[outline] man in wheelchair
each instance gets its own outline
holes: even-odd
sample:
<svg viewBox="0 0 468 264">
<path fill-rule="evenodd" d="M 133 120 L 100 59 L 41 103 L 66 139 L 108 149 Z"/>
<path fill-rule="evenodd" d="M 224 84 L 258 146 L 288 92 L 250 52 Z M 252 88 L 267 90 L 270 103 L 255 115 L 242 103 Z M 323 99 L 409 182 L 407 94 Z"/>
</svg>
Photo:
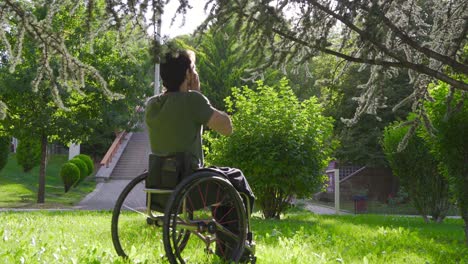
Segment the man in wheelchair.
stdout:
<svg viewBox="0 0 468 264">
<path fill-rule="evenodd" d="M 146 108 L 145 119 L 148 130 L 152 154 L 150 158 L 149 176 L 146 182 L 148 189 L 158 185 L 169 188 L 174 187 L 182 181 L 185 176 L 197 171 L 209 170 L 224 177 L 240 194 L 244 208 L 236 214 L 235 206 L 228 202 L 226 198 L 220 198 L 226 190 L 219 185 L 211 182 L 201 183 L 196 187 L 190 187 L 199 198 L 194 198 L 194 194 L 188 194 L 180 204 L 189 209 L 190 219 L 196 219 L 196 209 L 210 205 L 213 222 L 198 222 L 197 235 L 204 239 L 208 245 L 211 240 L 198 231 L 205 231 L 211 228 L 216 245 L 215 254 L 227 261 L 253 261 L 253 255 L 252 238 L 249 221 L 245 250 L 238 256 L 230 251 L 234 242 L 230 241 L 232 236 L 244 231 L 239 227 L 235 218 L 245 210 L 244 216 L 250 219 L 250 213 L 253 207 L 254 195 L 249 185 L 241 171 L 235 168 L 217 167 L 203 170 L 202 132 L 203 126 L 207 126 L 211 129 L 225 136 L 229 136 L 233 130 L 230 117 L 225 113 L 214 108 L 209 101 L 201 92 L 199 78 L 195 66 L 195 56 L 194 52 L 181 50 L 164 55 L 161 65 L 160 73 L 165 91 L 149 99 Z M 155 198 L 151 205 L 152 209 L 162 211 L 167 200 L 159 200 Z M 166 170 L 165 177 L 157 183 L 151 178 L 152 174 L 158 173 L 151 170 Z M 176 172 L 171 177 L 169 172 L 177 166 L 184 169 L 184 173 Z M 179 208 L 172 212 L 176 214 L 183 209 Z M 174 223 L 181 217 L 174 218 Z M 166 209 L 165 214 L 172 213 Z M 230 232 L 220 232 L 226 229 Z M 183 236 L 180 231 L 178 236 Z M 184 242 L 184 237 L 179 239 Z M 180 164 L 181 159 L 184 164 Z M 163 157 L 172 157 L 168 159 Z"/>
</svg>

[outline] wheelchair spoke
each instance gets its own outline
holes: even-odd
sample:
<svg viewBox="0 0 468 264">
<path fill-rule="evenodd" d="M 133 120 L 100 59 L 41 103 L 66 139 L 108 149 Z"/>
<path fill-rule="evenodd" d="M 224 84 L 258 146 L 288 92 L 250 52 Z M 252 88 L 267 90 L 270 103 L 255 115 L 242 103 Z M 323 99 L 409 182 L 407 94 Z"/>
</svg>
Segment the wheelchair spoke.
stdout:
<svg viewBox="0 0 468 264">
<path fill-rule="evenodd" d="M 230 214 L 234 209 L 235 208 L 231 207 L 228 212 L 225 213 L 218 221 L 218 223 L 222 224 L 229 223 L 227 222 L 223 222 L 223 221 L 226 217 L 226 216 Z M 237 220 L 232 220 L 228 222 L 236 221 Z"/>
<path fill-rule="evenodd" d="M 171 263 L 185 263 L 189 258 L 191 262 L 202 263 L 207 263 L 221 261 L 229 261 L 238 259 L 245 243 L 246 235 L 246 226 L 245 211 L 242 200 L 237 192 L 225 179 L 209 176 L 196 178 L 185 186 L 178 187 L 181 189 L 177 194 L 177 189 L 173 194 L 174 200 L 166 211 L 165 223 L 169 224 L 167 229 L 170 233 L 167 237 L 165 234 L 165 241 L 170 240 L 169 245 L 166 249 L 167 254 Z M 183 232 L 187 232 L 191 234 L 185 245 L 185 249 L 181 250 L 178 245 L 182 242 L 179 234 Z M 188 212 L 190 212 L 191 218 L 183 217 Z M 184 212 L 183 208 L 188 209 Z"/>
</svg>

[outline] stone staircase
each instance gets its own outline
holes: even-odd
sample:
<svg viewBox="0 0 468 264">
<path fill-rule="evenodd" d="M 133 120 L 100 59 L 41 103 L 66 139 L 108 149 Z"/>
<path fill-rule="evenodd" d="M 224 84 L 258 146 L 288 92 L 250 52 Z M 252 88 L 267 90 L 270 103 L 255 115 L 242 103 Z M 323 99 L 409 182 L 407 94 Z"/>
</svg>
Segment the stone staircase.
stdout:
<svg viewBox="0 0 468 264">
<path fill-rule="evenodd" d="M 150 149 L 147 131 L 145 130 L 137 132 L 133 132 L 130 138 L 126 147 L 117 163 L 112 172 L 110 176 L 110 180 L 130 180 L 134 178 L 140 174 L 147 169 L 148 165 L 148 156 L 150 152 Z"/>
<path fill-rule="evenodd" d="M 97 185 L 95 190 L 87 196 L 75 206 L 75 209 L 90 210 L 112 210 L 119 195 L 128 182 L 142 173 L 148 166 L 148 157 L 150 150 L 148 135 L 145 128 L 144 130 L 131 133 L 130 132 L 121 147 L 124 150 L 119 150 L 119 155 L 116 156 L 109 168 L 102 165 L 96 176 Z"/>
</svg>

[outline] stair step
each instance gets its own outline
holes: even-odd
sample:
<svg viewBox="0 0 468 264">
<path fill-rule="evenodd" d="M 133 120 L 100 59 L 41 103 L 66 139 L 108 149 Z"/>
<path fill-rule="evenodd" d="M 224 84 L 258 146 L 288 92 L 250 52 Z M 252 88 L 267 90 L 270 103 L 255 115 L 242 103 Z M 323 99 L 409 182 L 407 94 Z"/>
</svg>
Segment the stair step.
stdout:
<svg viewBox="0 0 468 264">
<path fill-rule="evenodd" d="M 150 151 L 149 141 L 148 136 L 146 131 L 141 132 L 134 132 L 130 138 L 125 149 L 122 154 L 113 171 L 110 177 L 111 180 L 125 180 L 132 179 L 136 177 L 142 173 L 148 166 L 148 155 Z"/>
</svg>

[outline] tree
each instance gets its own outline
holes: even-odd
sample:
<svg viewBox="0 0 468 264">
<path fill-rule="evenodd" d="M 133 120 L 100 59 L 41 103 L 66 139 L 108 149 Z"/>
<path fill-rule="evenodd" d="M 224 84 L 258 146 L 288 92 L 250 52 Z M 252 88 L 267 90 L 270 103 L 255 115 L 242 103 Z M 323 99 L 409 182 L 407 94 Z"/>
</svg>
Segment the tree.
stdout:
<svg viewBox="0 0 468 264">
<path fill-rule="evenodd" d="M 362 95 L 357 99 L 359 104 L 354 117 L 346 121 L 350 124 L 356 122 L 363 113 L 376 114 L 377 106 L 386 102 L 379 92 L 379 79 L 396 74 L 395 68 L 407 70 L 413 85 L 412 93 L 395 108 L 412 101 L 414 109 L 421 107 L 420 99 L 426 100 L 428 82 L 435 79 L 443 81 L 460 90 L 468 90 L 468 84 L 454 77 L 449 73 L 468 74 L 468 66 L 459 55 L 467 40 L 468 23 L 465 18 L 468 11 L 467 1 L 439 0 L 417 1 L 387 0 L 383 1 L 371 0 L 348 1 L 316 0 L 301 1 L 297 0 L 235 1 L 207 0 L 205 6 L 209 13 L 207 20 L 200 27 L 200 31 L 213 27 L 222 27 L 234 23 L 245 43 L 245 48 L 269 57 L 269 62 L 264 67 L 294 61 L 299 64 L 320 53 L 329 54 L 351 62 L 362 63 L 372 70 Z M 55 14 L 62 10 L 69 10 L 71 15 L 80 7 L 86 9 L 87 15 L 77 23 L 88 33 L 83 36 L 91 41 L 100 31 L 111 29 L 121 30 L 127 25 L 146 31 L 160 22 L 159 17 L 167 1 L 157 0 L 151 1 L 143 0 L 127 1 L 119 0 L 99 1 L 34 1 L 36 5 L 42 5 L 47 11 L 40 17 L 29 11 L 35 5 L 29 1 L 4 0 L 0 5 L 0 19 L 18 28 L 16 34 L 20 40 L 25 35 L 30 36 L 30 40 L 42 47 L 42 67 L 38 69 L 37 76 L 54 75 L 47 67 L 51 63 L 48 54 L 53 53 L 63 59 L 59 64 L 73 74 L 63 75 L 67 81 L 80 82 L 82 75 L 91 76 L 108 95 L 107 83 L 94 67 L 82 62 L 79 57 L 70 54 L 64 31 L 54 23 Z M 11 42 L 1 36 L 2 41 L 7 48 L 6 53 L 12 59 L 11 70 L 19 63 L 23 41 Z M 178 14 L 185 14 L 192 1 L 179 0 Z M 160 50 L 156 42 L 153 57 L 158 58 Z M 94 19 L 98 13 L 104 19 L 98 20 Z M 54 84 L 51 88 L 57 94 L 57 88 Z M 416 111 L 424 118 L 424 111 Z M 5 30 L 1 30 L 0 36 L 5 35 Z M 152 14 L 148 20 L 148 13 Z"/>
<path fill-rule="evenodd" d="M 5 136 L 0 136 L 0 171 L 4 168 L 8 161 L 9 154 L 11 150 L 11 137 Z"/>
<path fill-rule="evenodd" d="M 31 75 L 31 82 L 32 92 L 38 91 L 40 85 L 44 84 L 53 96 L 53 101 L 58 107 L 66 109 L 62 101 L 62 96 L 72 90 L 79 93 L 88 92 L 85 85 L 92 81 L 94 89 L 99 91 L 111 100 L 122 99 L 123 95 L 111 90 L 113 80 L 105 78 L 101 70 L 97 69 L 92 56 L 83 56 L 83 51 L 93 55 L 93 44 L 106 32 L 112 31 L 117 33 L 112 43 L 111 51 L 119 51 L 121 57 L 132 54 L 127 52 L 128 48 L 134 49 L 134 45 L 128 45 L 129 42 L 142 44 L 141 40 L 145 40 L 146 27 L 139 26 L 141 21 L 132 20 L 132 13 L 115 11 L 116 5 L 111 1 L 98 0 L 86 1 L 73 1 L 69 0 L 59 1 L 19 1 L 5 0 L 0 3 L 0 20 L 2 24 L 0 28 L 1 58 L 0 64 L 12 73 L 18 69 L 24 62 L 25 49 L 33 47 L 37 53 L 34 58 L 36 67 Z M 7 107 L 4 102 L 0 102 L 0 113 L 4 118 Z M 147 49 L 146 45 L 142 45 L 143 49 Z"/>
<path fill-rule="evenodd" d="M 242 44 L 238 40 L 235 34 L 234 27 L 230 25 L 218 32 L 210 31 L 200 37 L 199 43 L 196 47 L 197 51 L 197 69 L 199 73 L 203 93 L 207 95 L 214 107 L 224 110 L 224 98 L 231 96 L 231 87 L 239 87 L 246 83 L 241 79 L 245 75 L 244 71 L 248 68 L 250 63 L 249 56 L 243 52 Z"/>
<path fill-rule="evenodd" d="M 40 165 L 41 159 L 41 146 L 39 140 L 36 138 L 29 138 L 25 137 L 20 139 L 16 154 L 17 163 L 22 167 L 24 172 L 28 172 L 38 165 Z"/>
<path fill-rule="evenodd" d="M 221 110 L 225 110 L 225 106 L 224 99 L 231 95 L 231 87 L 241 87 L 241 86 L 255 81 L 257 77 L 261 78 L 267 84 L 273 84 L 278 82 L 283 76 L 272 70 L 265 70 L 260 76 L 250 76 L 248 70 L 257 66 L 263 59 L 257 54 L 250 54 L 245 51 L 243 43 L 237 36 L 237 32 L 233 25 L 228 25 L 217 30 L 209 30 L 197 36 L 181 36 L 176 38 L 175 42 L 179 43 L 178 48 L 195 50 L 197 70 L 200 78 L 202 92 L 210 99 L 210 103 L 216 108 Z M 162 45 L 169 46 L 175 41 L 170 41 Z"/>
<path fill-rule="evenodd" d="M 70 142 L 86 142 L 91 134 L 105 121 L 113 129 L 130 127 L 128 116 L 136 112 L 136 106 L 142 104 L 149 82 L 145 79 L 144 60 L 140 54 L 145 54 L 147 47 L 144 42 L 136 40 L 129 44 L 126 53 L 119 49 L 114 49 L 112 45 L 121 35 L 115 32 L 109 31 L 93 37 L 93 42 L 83 43 L 81 37 L 83 33 L 79 23 L 80 15 L 84 16 L 84 9 L 78 5 L 74 11 L 62 10 L 52 12 L 54 18 L 47 18 L 56 31 L 62 30 L 67 33 L 62 36 L 71 49 L 66 51 L 69 56 L 76 55 L 90 67 L 94 69 L 93 65 L 99 65 L 104 75 L 110 81 L 106 88 L 110 91 L 116 91 L 129 96 L 126 101 L 113 102 L 100 90 L 98 77 L 87 78 L 85 74 L 81 74 L 80 80 L 75 80 L 68 79 L 70 73 L 68 68 L 60 68 L 64 60 L 74 58 L 63 58 L 63 54 L 47 53 L 47 62 L 43 62 L 44 47 L 32 41 L 30 34 L 22 38 L 15 37 L 14 31 L 22 29 L 12 26 L 6 37 L 10 43 L 25 41 L 21 50 L 22 63 L 15 66 L 15 71 L 8 74 L 7 70 L 16 62 L 9 56 L 5 57 L 0 65 L 1 101 L 8 103 L 8 114 L 2 122 L 4 129 L 11 134 L 19 138 L 26 137 L 35 137 L 41 140 L 41 161 L 39 177 L 38 203 L 43 203 L 45 198 L 45 172 L 47 156 L 47 144 L 55 140 L 66 144 Z M 35 17 L 47 16 L 47 7 L 39 6 L 31 11 Z M 40 68 L 48 67 L 46 75 L 42 75 Z M 102 116 L 110 117 L 103 120 Z"/>
<path fill-rule="evenodd" d="M 406 70 L 412 84 L 412 90 L 408 97 L 395 104 L 394 109 L 411 102 L 413 110 L 418 113 L 420 118 L 427 118 L 420 101 L 427 100 L 427 84 L 433 80 L 439 80 L 447 83 L 459 90 L 468 91 L 468 84 L 460 80 L 449 73 L 468 74 L 468 64 L 459 56 L 467 40 L 468 22 L 465 18 L 468 13 L 468 1 L 440 1 L 436 0 L 422 1 L 411 0 L 407 1 L 388 0 L 384 1 L 369 0 L 351 1 L 316 0 L 300 1 L 289 0 L 249 1 L 213 1 L 217 3 L 214 9 L 214 15 L 209 18 L 221 22 L 212 26 L 221 26 L 234 20 L 238 28 L 246 29 L 239 32 L 245 43 L 249 44 L 248 48 L 262 54 L 269 54 L 269 65 L 277 65 L 291 61 L 301 64 L 320 53 L 329 54 L 347 61 L 361 64 L 370 69 L 371 74 L 365 85 L 362 94 L 357 99 L 358 105 L 354 117 L 344 121 L 352 125 L 365 113 L 376 114 L 378 107 L 385 103 L 385 95 L 381 92 L 382 86 L 378 84 L 384 78 L 398 74 L 397 69 Z"/>
<path fill-rule="evenodd" d="M 206 158 L 208 163 L 222 166 L 240 167 L 246 175 L 266 218 L 278 218 L 288 205 L 292 196 L 306 197 L 316 192 L 323 183 L 326 178 L 323 173 L 335 145 L 332 139 L 332 119 L 322 116 L 323 108 L 318 104 L 316 99 L 312 98 L 301 103 L 294 94 L 288 84 L 287 80 L 283 79 L 276 87 L 265 86 L 261 81 L 257 82 L 256 91 L 246 86 L 240 89 L 234 87 L 232 96 L 226 99 L 228 111 L 233 112 L 232 119 L 235 133 L 228 137 L 220 137 L 210 134 L 206 137 L 209 148 L 209 152 Z"/>
<path fill-rule="evenodd" d="M 362 90 L 355 87 L 358 87 L 369 78 L 370 72 L 368 69 L 360 69 L 359 65 L 355 64 L 346 64 L 330 55 L 323 54 L 313 58 L 308 64 L 313 78 L 315 80 L 312 90 L 316 91 L 325 108 L 325 115 L 335 118 L 334 133 L 341 143 L 336 152 L 336 158 L 343 164 L 350 164 L 374 167 L 388 166 L 386 159 L 380 144 L 382 133 L 385 127 L 396 120 L 405 119 L 411 107 L 401 107 L 395 111 L 388 107 L 379 109 L 379 115 L 363 114 L 358 122 L 351 126 L 344 124 L 340 119 L 345 119 L 352 118 L 358 103 L 354 98 L 358 98 Z M 382 95 L 388 98 L 386 103 L 390 105 L 395 104 L 409 95 L 410 86 L 408 84 L 408 78 L 405 73 L 390 79 L 382 80 L 380 84 Z"/>
<path fill-rule="evenodd" d="M 398 146 L 406 134 L 409 127 L 401 126 L 401 122 L 396 122 L 386 127 L 384 133 L 382 143 L 385 154 L 389 162 L 393 172 L 400 180 L 400 185 L 406 189 L 415 207 L 427 223 L 429 221 L 428 215 L 432 216 L 432 220 L 436 222 L 441 222 L 445 217 L 450 206 L 449 199 L 449 185 L 447 180 L 439 171 L 439 163 L 434 154 L 430 152 L 430 148 L 421 136 L 416 135 L 409 139 L 406 147 L 403 151 L 398 151 Z M 414 113 L 410 119 L 414 120 Z"/>
<path fill-rule="evenodd" d="M 466 242 L 468 246 L 468 146 L 468 108 L 468 99 L 466 93 L 459 91 L 452 92 L 454 88 L 444 83 L 431 86 L 430 92 L 434 100 L 430 102 L 426 102 L 425 106 L 428 110 L 431 123 L 435 129 L 429 130 L 425 138 L 427 143 L 431 146 L 433 152 L 442 165 L 443 172 L 447 177 L 454 192 L 460 212 L 465 224 Z M 468 80 L 466 75 L 464 81 Z"/>
<path fill-rule="evenodd" d="M 49 142 L 59 140 L 63 143 L 68 142 L 72 139 L 77 141 L 85 138 L 87 134 L 91 133 L 93 128 L 92 124 L 99 121 L 98 111 L 90 111 L 86 105 L 80 104 L 74 106 L 70 106 L 70 102 L 81 97 L 75 93 L 64 101 L 70 107 L 67 112 L 63 111 L 54 104 L 50 91 L 41 85 L 32 97 L 28 77 L 28 68 L 23 71 L 12 74 L 6 74 L 0 70 L 0 81 L 4 90 L 0 94 L 3 101 L 8 103 L 9 107 L 7 117 L 1 122 L 6 132 L 20 139 L 20 143 L 19 148 L 28 141 L 35 140 L 39 148 L 38 149 L 25 146 L 27 149 L 25 154 L 20 156 L 29 164 L 38 156 L 40 162 L 38 192 L 37 203 L 44 203 L 45 199 L 45 173 L 47 158 L 47 146 Z M 77 119 L 67 119 L 71 116 Z"/>
</svg>

